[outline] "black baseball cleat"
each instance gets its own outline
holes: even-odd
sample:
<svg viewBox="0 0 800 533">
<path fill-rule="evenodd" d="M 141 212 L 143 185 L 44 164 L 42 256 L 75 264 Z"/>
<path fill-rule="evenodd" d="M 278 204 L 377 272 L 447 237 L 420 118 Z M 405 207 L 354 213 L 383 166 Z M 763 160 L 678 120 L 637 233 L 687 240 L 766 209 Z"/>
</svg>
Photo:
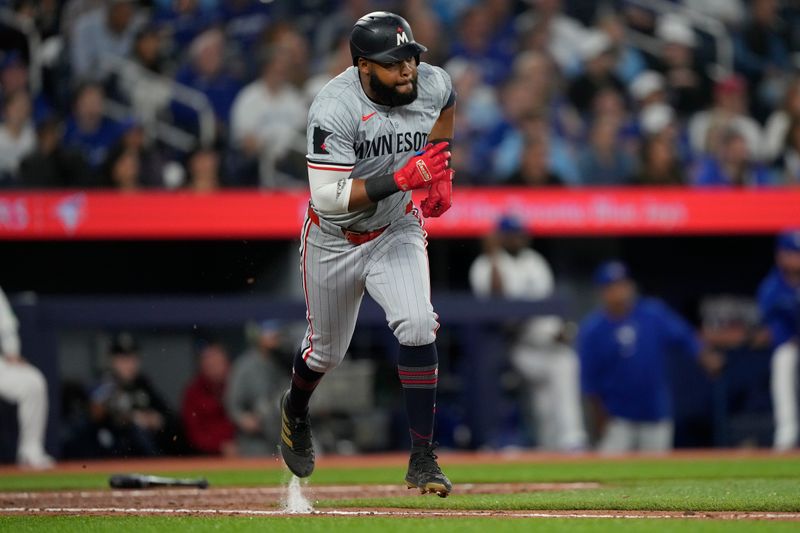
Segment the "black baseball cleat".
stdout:
<svg viewBox="0 0 800 533">
<path fill-rule="evenodd" d="M 437 444 L 435 443 L 427 446 L 413 447 L 411 453 L 408 471 L 405 480 L 409 489 L 416 488 L 420 490 L 421 494 L 431 493 L 435 493 L 442 498 L 447 497 L 452 489 L 452 485 L 450 481 L 442 471 L 437 462 L 437 457 L 434 452 Z"/>
<path fill-rule="evenodd" d="M 303 478 L 310 476 L 313 472 L 315 465 L 315 459 L 309 417 L 307 413 L 304 417 L 294 417 L 289 414 L 287 408 L 287 402 L 289 391 L 285 391 L 281 399 L 281 437 L 280 446 L 281 454 L 285 463 L 291 472 L 298 477 Z"/>
</svg>

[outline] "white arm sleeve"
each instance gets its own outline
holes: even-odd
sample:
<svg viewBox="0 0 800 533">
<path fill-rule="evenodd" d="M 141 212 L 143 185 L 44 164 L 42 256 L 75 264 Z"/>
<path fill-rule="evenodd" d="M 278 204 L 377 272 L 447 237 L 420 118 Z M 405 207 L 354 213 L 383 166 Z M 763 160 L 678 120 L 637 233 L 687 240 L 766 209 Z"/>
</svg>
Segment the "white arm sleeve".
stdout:
<svg viewBox="0 0 800 533">
<path fill-rule="evenodd" d="M 0 354 L 20 356 L 20 342 L 17 327 L 17 320 L 5 295 L 0 288 Z"/>
<path fill-rule="evenodd" d="M 523 286 L 519 288 L 519 294 L 511 295 L 522 298 L 529 298 L 535 300 L 547 298 L 552 296 L 555 290 L 555 282 L 553 273 L 547 261 L 537 252 L 533 250 L 529 250 L 525 253 L 524 268 L 524 272 L 519 272 L 527 279 Z"/>
<path fill-rule="evenodd" d="M 309 182 L 313 206 L 321 214 L 342 214 L 348 212 L 352 183 L 350 175 L 357 161 L 353 148 L 360 119 L 353 106 L 349 106 L 340 99 L 329 97 L 317 97 L 309 109 L 307 133 L 307 157 Z"/>
<path fill-rule="evenodd" d="M 231 111 L 230 128 L 232 139 L 238 145 L 248 135 L 258 135 L 259 131 L 259 119 L 263 110 L 263 105 L 254 96 L 255 89 L 251 84 L 242 89 L 234 100 Z"/>
<path fill-rule="evenodd" d="M 340 214 L 348 212 L 350 196 L 353 182 L 349 177 L 352 170 L 345 167 L 338 167 L 309 163 L 308 172 L 312 202 L 317 211 L 321 214 Z"/>
<path fill-rule="evenodd" d="M 481 297 L 487 297 L 491 296 L 491 261 L 486 255 L 482 255 L 474 260 L 469 272 L 469 279 L 474 295 Z"/>
</svg>

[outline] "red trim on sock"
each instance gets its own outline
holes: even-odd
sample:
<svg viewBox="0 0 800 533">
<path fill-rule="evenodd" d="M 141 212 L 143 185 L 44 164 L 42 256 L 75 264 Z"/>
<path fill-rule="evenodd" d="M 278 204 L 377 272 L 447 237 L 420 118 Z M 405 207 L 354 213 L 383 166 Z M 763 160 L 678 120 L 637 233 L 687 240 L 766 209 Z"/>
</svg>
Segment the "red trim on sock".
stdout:
<svg viewBox="0 0 800 533">
<path fill-rule="evenodd" d="M 321 378 L 315 381 L 309 381 L 305 379 L 301 376 L 294 372 L 293 371 L 292 378 L 292 384 L 301 390 L 308 392 L 314 391 L 316 387 L 320 382 Z"/>
<path fill-rule="evenodd" d="M 417 437 L 421 439 L 429 440 L 431 439 L 433 435 L 432 433 L 428 435 L 422 435 L 414 430 L 410 428 L 409 429 L 409 430 L 412 435 Z"/>
<path fill-rule="evenodd" d="M 398 374 L 402 376 L 416 376 L 435 375 L 438 373 L 438 369 L 434 369 L 429 371 L 418 371 L 420 372 L 412 371 L 408 371 L 398 370 Z"/>
<path fill-rule="evenodd" d="M 403 385 L 426 384 L 424 385 L 431 384 L 436 384 L 438 383 L 438 379 L 425 380 L 402 380 L 401 378 L 401 382 Z"/>
</svg>

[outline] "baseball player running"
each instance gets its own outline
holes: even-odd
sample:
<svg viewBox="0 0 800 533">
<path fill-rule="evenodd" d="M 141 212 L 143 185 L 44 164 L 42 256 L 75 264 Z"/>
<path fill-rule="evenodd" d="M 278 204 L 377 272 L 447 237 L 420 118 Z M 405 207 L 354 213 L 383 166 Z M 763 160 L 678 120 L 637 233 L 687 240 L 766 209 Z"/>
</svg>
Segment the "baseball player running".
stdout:
<svg viewBox="0 0 800 533">
<path fill-rule="evenodd" d="M 432 442 L 438 369 L 435 341 L 438 324 L 430 299 L 430 285 L 426 235 L 420 217 L 411 200 L 411 189 L 425 189 L 429 191 L 421 206 L 424 217 L 439 217 L 450 207 L 453 172 L 449 167 L 449 145 L 453 135 L 455 97 L 450 79 L 442 69 L 419 61 L 426 48 L 415 41 L 406 19 L 388 12 L 373 12 L 356 21 L 349 40 L 354 64 L 326 85 L 311 104 L 307 124 L 308 166 L 311 200 L 301 237 L 301 266 L 309 326 L 293 365 L 292 385 L 282 398 L 281 454 L 288 467 L 298 478 L 312 475 L 315 461 L 308 409 L 310 397 L 323 376 L 341 362 L 350 343 L 365 289 L 385 311 L 388 323 L 399 343 L 398 374 L 403 388 L 412 446 L 406 480 L 408 487 L 446 497 L 453 486 L 440 469 Z"/>
</svg>

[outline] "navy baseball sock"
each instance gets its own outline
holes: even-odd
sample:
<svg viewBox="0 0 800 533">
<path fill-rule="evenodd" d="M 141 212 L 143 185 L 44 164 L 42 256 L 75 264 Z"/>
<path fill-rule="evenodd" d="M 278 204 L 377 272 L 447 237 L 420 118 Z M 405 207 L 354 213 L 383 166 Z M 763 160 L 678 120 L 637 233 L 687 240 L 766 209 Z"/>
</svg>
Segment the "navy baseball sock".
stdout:
<svg viewBox="0 0 800 533">
<path fill-rule="evenodd" d="M 398 361 L 398 374 L 403 388 L 412 446 L 426 446 L 432 443 L 437 384 L 438 380 L 438 357 L 435 343 L 421 346 L 400 346 Z"/>
<path fill-rule="evenodd" d="M 292 378 L 290 391 L 287 402 L 287 409 L 291 415 L 298 417 L 303 416 L 307 413 L 310 399 L 314 391 L 324 374 L 311 370 L 303 359 L 301 350 L 294 357 Z"/>
</svg>

